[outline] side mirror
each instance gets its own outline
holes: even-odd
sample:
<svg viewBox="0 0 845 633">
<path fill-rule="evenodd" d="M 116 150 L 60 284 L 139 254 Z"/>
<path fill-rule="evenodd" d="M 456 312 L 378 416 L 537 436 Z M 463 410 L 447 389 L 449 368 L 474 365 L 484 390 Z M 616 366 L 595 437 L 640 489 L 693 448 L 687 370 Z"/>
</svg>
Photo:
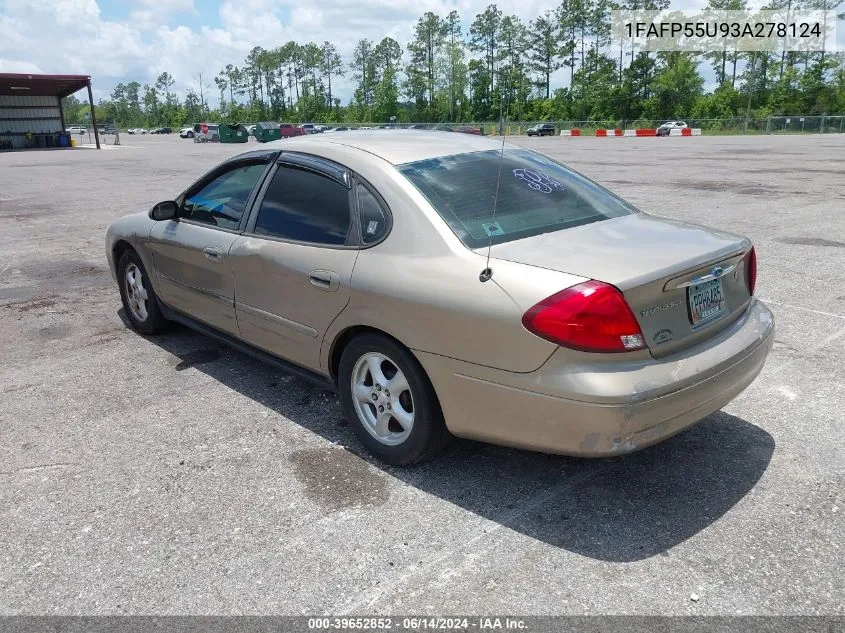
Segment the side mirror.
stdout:
<svg viewBox="0 0 845 633">
<path fill-rule="evenodd" d="M 150 218 L 157 221 L 173 219 L 177 217 L 179 208 L 175 201 L 164 201 L 153 206 L 149 213 Z"/>
</svg>

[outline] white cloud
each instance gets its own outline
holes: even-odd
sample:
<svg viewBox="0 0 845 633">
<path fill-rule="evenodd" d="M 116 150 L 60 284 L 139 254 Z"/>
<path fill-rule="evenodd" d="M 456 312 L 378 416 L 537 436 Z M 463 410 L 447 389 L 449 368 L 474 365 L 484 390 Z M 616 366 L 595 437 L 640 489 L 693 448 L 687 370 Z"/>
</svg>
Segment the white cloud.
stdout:
<svg viewBox="0 0 845 633">
<path fill-rule="evenodd" d="M 0 58 L 0 72 L 7 73 L 27 73 L 42 74 L 43 72 L 40 67 L 32 63 L 18 60 L 11 60 Z"/>
<path fill-rule="evenodd" d="M 225 0 L 216 8 L 190 0 L 126 0 L 127 16 L 120 21 L 104 20 L 97 0 L 5 0 L 5 12 L 0 15 L 0 50 L 4 67 L 42 69 L 46 72 L 91 74 L 97 97 L 107 96 L 116 82 L 132 80 L 151 83 L 159 73 L 166 70 L 175 77 L 180 92 L 196 83 L 193 78 L 201 70 L 210 80 L 228 63 L 239 64 L 254 46 L 274 47 L 290 40 L 335 43 L 343 56 L 349 58 L 357 41 L 364 37 L 377 41 L 386 36 L 392 37 L 405 46 L 419 17 L 427 10 L 444 16 L 453 9 L 458 10 L 467 23 L 488 4 L 490 0 L 337 0 L 315 3 L 310 0 Z M 527 20 L 554 4 L 543 0 L 505 0 L 498 5 L 506 12 L 515 12 Z M 336 79 L 333 86 L 338 94 L 347 99 L 352 90 L 350 80 Z M 180 26 L 171 25 L 171 19 L 180 22 Z"/>
<path fill-rule="evenodd" d="M 138 0 L 139 5 L 148 9 L 160 12 L 176 13 L 181 12 L 191 12 L 195 11 L 194 0 Z"/>
<path fill-rule="evenodd" d="M 202 70 L 215 95 L 212 79 L 227 63 L 239 65 L 254 46 L 275 47 L 287 41 L 333 42 L 348 63 L 357 40 L 365 37 L 375 41 L 390 35 L 405 48 L 419 17 L 428 10 L 444 16 L 454 9 L 461 14 L 466 32 L 475 15 L 483 11 L 492 0 L 275 0 L 221 0 L 219 6 L 211 0 L 104 0 L 124 7 L 127 15 L 120 19 L 105 19 L 96 0 L 0 0 L 0 71 L 10 71 L 91 74 L 97 98 L 108 96 L 116 82 L 125 81 L 154 82 L 157 75 L 165 70 L 175 77 L 177 92 L 196 86 L 195 76 Z M 527 22 L 556 5 L 559 0 L 500 0 L 497 4 L 505 14 L 516 14 Z M 334 93 L 346 100 L 352 94 L 353 83 L 350 77 L 332 80 Z M 673 0 L 673 5 L 688 7 L 701 5 L 705 0 Z M 563 78 L 563 70 L 555 78 Z"/>
</svg>

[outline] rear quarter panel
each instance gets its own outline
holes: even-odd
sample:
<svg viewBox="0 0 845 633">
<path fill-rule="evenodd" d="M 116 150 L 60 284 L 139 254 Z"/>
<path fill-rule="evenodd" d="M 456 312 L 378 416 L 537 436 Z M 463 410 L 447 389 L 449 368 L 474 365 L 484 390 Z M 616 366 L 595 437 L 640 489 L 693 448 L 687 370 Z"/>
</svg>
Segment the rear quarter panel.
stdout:
<svg viewBox="0 0 845 633">
<path fill-rule="evenodd" d="M 391 164 L 374 156 L 362 160 L 360 152 L 338 145 L 332 154 L 322 145 L 321 155 L 351 166 L 380 193 L 389 206 L 393 222 L 391 232 L 383 242 L 361 251 L 353 271 L 350 303 L 327 330 L 321 352 L 321 366 L 328 370 L 333 342 L 348 328 L 358 326 L 372 327 L 384 331 L 411 349 L 459 359 L 471 363 L 518 372 L 534 371 L 546 361 L 557 346 L 530 333 L 522 326 L 521 319 L 530 298 L 542 299 L 556 290 L 536 289 L 536 280 L 554 276 L 557 290 L 572 284 L 574 277 L 552 271 L 541 271 L 533 278 L 534 268 L 506 262 L 494 266 L 494 276 L 522 277 L 521 287 L 535 289 L 521 292 L 517 301 L 496 282 L 479 282 L 479 274 L 486 264 L 485 257 L 472 252 L 463 245 L 422 195 Z"/>
</svg>

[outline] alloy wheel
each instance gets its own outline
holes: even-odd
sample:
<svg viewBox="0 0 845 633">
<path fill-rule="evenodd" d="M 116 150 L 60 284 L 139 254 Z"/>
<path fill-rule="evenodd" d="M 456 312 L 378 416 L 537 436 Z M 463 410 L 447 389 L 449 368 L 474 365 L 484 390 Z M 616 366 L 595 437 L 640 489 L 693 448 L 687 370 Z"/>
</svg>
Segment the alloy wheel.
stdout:
<svg viewBox="0 0 845 633">
<path fill-rule="evenodd" d="M 360 357 L 353 368 L 351 379 L 352 401 L 359 419 L 366 430 L 377 440 L 385 445 L 394 446 L 400 444 L 406 440 L 412 431 L 415 417 L 413 396 L 407 379 L 396 363 L 385 355 L 377 352 L 369 352 Z"/>
<path fill-rule="evenodd" d="M 130 311 L 137 321 L 144 322 L 147 320 L 149 313 L 147 308 L 148 294 L 143 284 L 143 275 L 139 267 L 134 263 L 129 263 L 125 270 L 125 277 L 124 279 L 127 301 Z"/>
</svg>

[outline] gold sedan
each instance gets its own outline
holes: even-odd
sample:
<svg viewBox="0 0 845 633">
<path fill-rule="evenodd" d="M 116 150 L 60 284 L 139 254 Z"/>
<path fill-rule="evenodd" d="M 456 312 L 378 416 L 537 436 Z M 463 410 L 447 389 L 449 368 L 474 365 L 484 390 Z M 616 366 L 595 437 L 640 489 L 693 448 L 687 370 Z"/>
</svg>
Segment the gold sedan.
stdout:
<svg viewBox="0 0 845 633">
<path fill-rule="evenodd" d="M 774 320 L 768 308 L 754 297 L 757 258 L 748 238 L 645 214 L 590 180 L 544 155 L 475 136 L 429 131 L 399 130 L 310 136 L 270 143 L 225 161 L 173 199 L 155 205 L 149 212 L 120 218 L 108 228 L 106 250 L 129 321 L 140 333 L 155 334 L 176 320 L 296 374 L 335 388 L 362 444 L 390 464 L 412 464 L 434 455 L 453 435 L 548 452 L 593 457 L 627 453 L 667 438 L 725 405 L 752 382 L 761 369 L 773 342 Z"/>
</svg>

